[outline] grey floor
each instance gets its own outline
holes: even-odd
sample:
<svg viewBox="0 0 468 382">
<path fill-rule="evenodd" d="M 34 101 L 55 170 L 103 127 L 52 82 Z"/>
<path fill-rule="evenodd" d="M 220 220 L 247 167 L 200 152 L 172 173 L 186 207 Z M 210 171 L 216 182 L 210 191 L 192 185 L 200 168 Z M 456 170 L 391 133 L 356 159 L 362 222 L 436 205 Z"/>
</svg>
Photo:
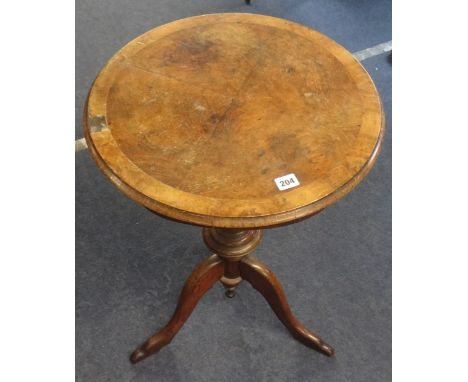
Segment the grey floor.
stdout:
<svg viewBox="0 0 468 382">
<path fill-rule="evenodd" d="M 137 365 L 130 365 L 128 354 L 155 330 L 166 323 L 174 309 L 180 289 L 193 267 L 207 255 L 198 228 L 169 221 L 151 214 L 122 195 L 103 177 L 85 149 L 76 155 L 76 381 L 391 381 L 391 67 L 385 54 L 368 59 L 363 62 L 379 89 L 387 116 L 387 133 L 381 156 L 369 176 L 347 197 L 315 217 L 296 224 L 266 231 L 264 240 L 256 255 L 270 266 L 282 282 L 292 308 L 298 318 L 336 348 L 336 358 L 327 358 L 293 340 L 258 293 L 246 284 L 240 286 L 235 299 L 225 299 L 221 285 L 215 286 L 200 303 L 187 323 L 171 344 L 156 355 Z M 119 47 L 146 30 L 172 20 L 192 15 L 217 12 L 251 12 L 283 17 L 311 26 L 335 39 L 351 51 L 357 51 L 391 39 L 391 1 L 328 1 L 254 0 L 249 8 L 240 0 L 160 1 L 112 0 L 76 2 L 76 137 L 81 138 L 81 113 L 86 92 L 99 69 Z"/>
</svg>

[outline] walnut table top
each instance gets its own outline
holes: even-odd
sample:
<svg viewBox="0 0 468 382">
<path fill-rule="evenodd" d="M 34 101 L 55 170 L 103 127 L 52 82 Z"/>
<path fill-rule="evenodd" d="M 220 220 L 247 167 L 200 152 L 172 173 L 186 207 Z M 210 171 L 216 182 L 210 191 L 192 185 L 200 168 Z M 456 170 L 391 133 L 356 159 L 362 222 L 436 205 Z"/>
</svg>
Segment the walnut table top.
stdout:
<svg viewBox="0 0 468 382">
<path fill-rule="evenodd" d="M 316 213 L 344 196 L 365 176 L 374 164 L 381 145 L 384 129 L 384 115 L 378 92 L 366 71 L 348 51 L 319 32 L 282 19 L 258 15 L 229 13 L 200 16 L 179 20 L 154 29 L 134 39 L 113 56 L 97 77 L 88 96 L 84 119 L 86 140 L 94 158 L 118 188 L 134 200 L 161 215 L 187 223 L 228 228 L 259 228 L 285 223 Z M 290 188 L 281 190 L 275 179 L 285 176 Z"/>
</svg>

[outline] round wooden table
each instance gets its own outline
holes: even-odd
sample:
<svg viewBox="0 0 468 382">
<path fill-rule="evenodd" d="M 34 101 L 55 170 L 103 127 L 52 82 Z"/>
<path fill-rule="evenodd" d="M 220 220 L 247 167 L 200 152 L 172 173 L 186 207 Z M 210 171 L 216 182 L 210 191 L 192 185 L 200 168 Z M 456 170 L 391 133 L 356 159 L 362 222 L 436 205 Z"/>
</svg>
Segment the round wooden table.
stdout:
<svg viewBox="0 0 468 382">
<path fill-rule="evenodd" d="M 84 113 L 84 132 L 90 152 L 100 168 L 121 191 L 153 212 L 181 222 L 203 226 L 204 241 L 213 254 L 196 268 L 184 286 L 175 312 L 169 323 L 132 354 L 131 361 L 136 363 L 169 343 L 187 319 L 201 297 L 218 280 L 224 284 L 228 296 L 233 296 L 235 287 L 243 280 L 250 282 L 266 299 L 278 317 L 298 340 L 328 355 L 332 355 L 334 350 L 300 323 L 292 314 L 279 282 L 267 267 L 250 255 L 260 242 L 262 228 L 289 223 L 316 214 L 351 191 L 372 168 L 379 152 L 384 132 L 384 114 L 377 90 L 367 72 L 349 52 L 332 40 L 310 28 L 282 19 L 258 15 L 229 13 L 205 15 L 179 20 L 154 29 L 134 39 L 114 55 L 99 74 L 90 91 Z"/>
</svg>

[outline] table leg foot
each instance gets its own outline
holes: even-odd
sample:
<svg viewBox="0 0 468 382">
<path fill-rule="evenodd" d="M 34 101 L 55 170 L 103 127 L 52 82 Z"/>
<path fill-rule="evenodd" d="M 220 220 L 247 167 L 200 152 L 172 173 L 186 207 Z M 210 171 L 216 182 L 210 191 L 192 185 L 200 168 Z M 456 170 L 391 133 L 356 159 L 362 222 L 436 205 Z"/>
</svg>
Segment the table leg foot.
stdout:
<svg viewBox="0 0 468 382">
<path fill-rule="evenodd" d="M 215 255 L 213 255 L 197 266 L 186 282 L 183 288 L 175 311 L 172 317 L 166 326 L 150 338 L 136 350 L 132 354 L 130 358 L 132 363 L 137 363 L 150 355 L 155 353 L 170 342 L 186 321 L 201 298 L 216 282 L 220 280 L 224 272 L 224 264 L 222 259 Z"/>
<path fill-rule="evenodd" d="M 306 345 L 315 349 L 328 356 L 334 356 L 334 349 L 312 332 L 307 329 L 291 312 L 286 296 L 280 283 L 274 274 L 262 263 L 253 257 L 249 256 L 241 260 L 239 267 L 241 277 L 246 280 L 263 295 L 277 316 L 295 338 Z"/>
</svg>

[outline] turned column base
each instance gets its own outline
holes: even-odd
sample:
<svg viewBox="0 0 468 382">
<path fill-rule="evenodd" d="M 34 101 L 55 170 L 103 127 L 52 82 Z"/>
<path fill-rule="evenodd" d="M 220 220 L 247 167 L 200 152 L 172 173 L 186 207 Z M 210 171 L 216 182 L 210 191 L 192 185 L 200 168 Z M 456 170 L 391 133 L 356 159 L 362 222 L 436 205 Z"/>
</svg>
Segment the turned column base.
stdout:
<svg viewBox="0 0 468 382">
<path fill-rule="evenodd" d="M 297 340 L 328 356 L 333 356 L 334 349 L 300 323 L 291 311 L 281 284 L 273 273 L 262 263 L 250 255 L 260 243 L 263 233 L 259 230 L 250 230 L 203 228 L 203 240 L 213 255 L 197 266 L 186 282 L 182 290 L 176 310 L 167 325 L 151 337 L 131 354 L 130 360 L 135 363 L 155 353 L 170 342 L 186 321 L 202 296 L 218 281 L 224 285 L 227 297 L 233 297 L 237 286 L 243 280 L 247 281 L 264 296 L 272 309 L 280 320 Z"/>
</svg>

